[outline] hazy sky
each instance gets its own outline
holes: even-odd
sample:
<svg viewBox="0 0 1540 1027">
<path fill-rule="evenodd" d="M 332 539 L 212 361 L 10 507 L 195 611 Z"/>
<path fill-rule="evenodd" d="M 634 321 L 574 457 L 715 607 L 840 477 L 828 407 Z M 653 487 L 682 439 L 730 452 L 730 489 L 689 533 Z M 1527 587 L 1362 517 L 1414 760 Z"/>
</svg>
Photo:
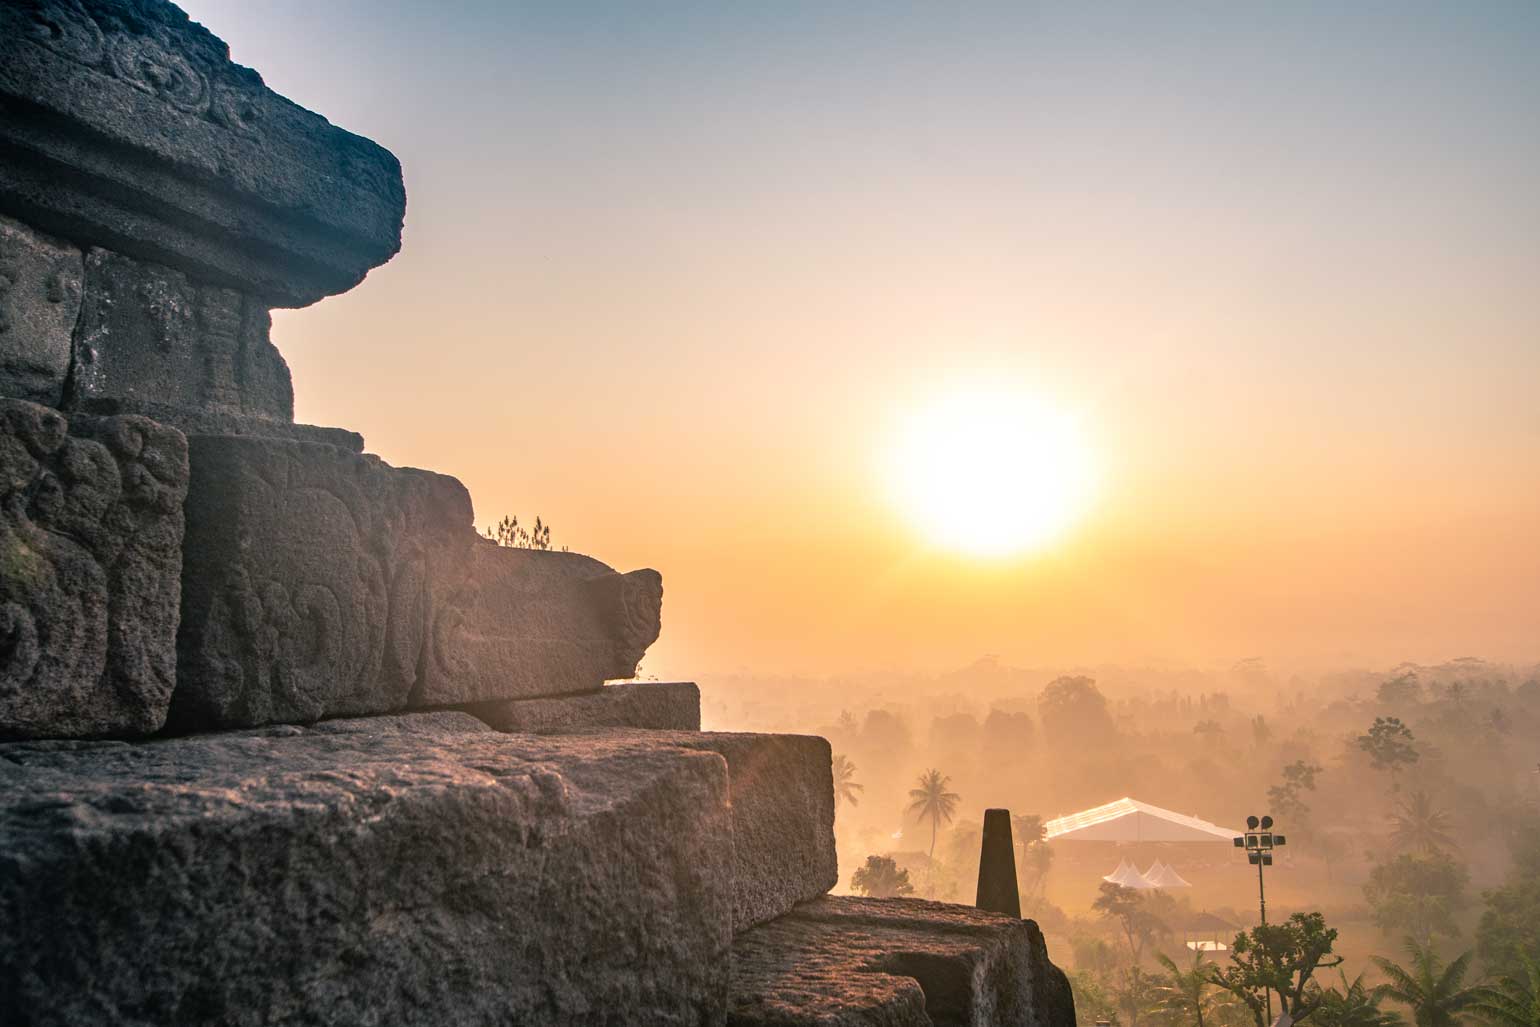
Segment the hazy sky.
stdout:
<svg viewBox="0 0 1540 1027">
<path fill-rule="evenodd" d="M 643 671 L 676 678 L 737 669 L 825 671 L 957 665 L 989 652 L 1023 663 L 1160 660 L 1201 664 L 1259 655 L 1279 663 L 1540 657 L 1540 3 L 1204 4 L 593 3 L 431 3 L 192 0 L 183 4 L 282 94 L 391 149 L 405 165 L 408 205 L 404 252 L 350 294 L 275 318 L 275 338 L 293 369 L 299 419 L 357 429 L 387 461 L 454 473 L 470 487 L 481 525 L 507 512 L 549 518 L 555 540 L 626 569 L 650 564 L 665 575 L 664 633 Z M 1098 504 L 1058 547 L 1006 561 L 957 557 L 915 533 L 881 487 L 880 467 L 908 412 L 958 382 L 982 381 L 1031 394 L 1079 418 L 1102 465 Z"/>
</svg>

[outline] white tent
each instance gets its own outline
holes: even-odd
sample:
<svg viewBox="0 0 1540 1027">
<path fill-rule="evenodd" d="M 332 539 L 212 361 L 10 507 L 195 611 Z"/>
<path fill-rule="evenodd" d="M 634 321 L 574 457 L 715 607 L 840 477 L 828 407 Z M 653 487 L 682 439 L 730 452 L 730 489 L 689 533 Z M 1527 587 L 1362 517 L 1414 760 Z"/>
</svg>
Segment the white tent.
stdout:
<svg viewBox="0 0 1540 1027">
<path fill-rule="evenodd" d="M 1105 841 L 1125 843 L 1158 842 L 1222 842 L 1229 844 L 1242 832 L 1221 827 L 1199 818 L 1178 813 L 1126 797 L 1114 802 L 1051 820 L 1046 824 L 1046 839 L 1053 841 Z"/>
<path fill-rule="evenodd" d="M 1142 890 L 1156 888 L 1155 884 L 1139 873 L 1138 869 L 1125 858 L 1112 873 L 1104 876 L 1103 880 L 1125 887 Z"/>
<path fill-rule="evenodd" d="M 1156 888 L 1180 888 L 1191 887 L 1190 883 L 1184 879 L 1168 864 L 1157 860 L 1143 876 Z"/>
</svg>

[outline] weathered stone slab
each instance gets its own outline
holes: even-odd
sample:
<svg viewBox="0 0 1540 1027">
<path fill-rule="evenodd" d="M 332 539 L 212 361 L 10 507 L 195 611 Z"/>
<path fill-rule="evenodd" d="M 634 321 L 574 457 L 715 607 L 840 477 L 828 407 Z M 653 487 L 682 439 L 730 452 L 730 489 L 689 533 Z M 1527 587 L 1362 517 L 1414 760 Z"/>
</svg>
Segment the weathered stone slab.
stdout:
<svg viewBox="0 0 1540 1027">
<path fill-rule="evenodd" d="M 689 1024 L 721 1022 L 727 995 L 731 851 L 725 768 L 720 757 L 651 744 L 503 735 L 461 714 L 431 714 L 148 742 L 0 745 L 0 1003 L 8 1022 L 63 1025 L 288 1024 Z"/>
<path fill-rule="evenodd" d="M 14 0 L 0 6 L 0 210 L 58 236 L 178 268 L 198 279 L 236 288 L 280 306 L 301 306 L 350 288 L 399 249 L 405 201 L 399 162 L 378 145 L 335 127 L 266 88 L 257 72 L 231 63 L 226 45 L 164 0 Z"/>
<path fill-rule="evenodd" d="M 81 250 L 35 231 L 19 222 L 0 216 L 0 396 L 24 399 L 57 406 L 61 401 L 70 362 L 71 339 L 80 308 L 83 268 Z"/>
<path fill-rule="evenodd" d="M 376 458 L 330 446 L 258 437 L 193 435 L 190 440 L 192 481 L 188 497 L 178 675 L 171 720 L 182 729 L 245 726 L 503 699 L 596 691 L 607 678 L 628 677 L 658 630 L 659 578 L 650 570 L 621 575 L 595 560 L 575 554 L 502 549 L 475 535 L 469 496 L 453 477 L 392 467 Z"/>
<path fill-rule="evenodd" d="M 595 693 L 554 698 L 498 701 L 468 705 L 464 709 L 499 731 L 539 734 L 563 734 L 607 728 L 625 728 L 680 731 L 698 731 L 700 727 L 700 696 L 698 686 L 688 682 L 630 682 L 608 685 Z"/>
<path fill-rule="evenodd" d="M 1073 999 L 1066 976 L 1050 962 L 1036 923 L 964 907 L 909 899 L 868 899 L 828 896 L 803 905 L 791 914 L 738 935 L 733 943 L 733 984 L 728 1023 L 737 1027 L 807 1024 L 886 1027 L 973 1025 L 980 1027 L 1074 1027 Z"/>
<path fill-rule="evenodd" d="M 823 738 L 811 736 L 715 732 L 604 732 L 580 737 L 627 739 L 720 753 L 727 761 L 731 792 L 735 856 L 733 914 L 734 931 L 741 931 L 786 913 L 798 904 L 827 893 L 839 880 L 833 827 L 834 811 L 830 744 Z"/>
<path fill-rule="evenodd" d="M 0 400 L 0 737 L 63 737 L 149 733 L 163 726 L 174 680 L 183 526 L 182 506 L 189 480 L 186 441 L 178 431 L 139 417 L 67 419 L 56 410 L 19 400 Z"/>
<path fill-rule="evenodd" d="M 661 576 L 650 568 L 621 574 L 597 560 L 580 554 L 500 547 L 483 540 L 474 549 L 456 596 L 436 614 L 432 658 L 426 663 L 419 698 L 422 705 L 456 705 L 492 700 L 562 695 L 597 690 L 606 680 L 631 678 L 641 658 L 660 632 Z"/>
<path fill-rule="evenodd" d="M 317 444 L 243 436 L 191 436 L 191 486 L 188 494 L 177 690 L 173 698 L 171 721 L 183 729 L 313 721 L 323 716 L 384 712 L 415 705 L 433 616 L 448 603 L 450 591 L 476 544 L 469 495 L 453 477 L 392 467 L 375 457 Z"/>
<path fill-rule="evenodd" d="M 73 409 L 91 414 L 144 416 L 176 428 L 187 435 L 248 435 L 327 444 L 356 453 L 364 452 L 365 440 L 359 433 L 341 428 L 303 424 L 220 410 L 188 409 L 150 400 L 128 397 L 100 397 L 77 400 Z"/>
<path fill-rule="evenodd" d="M 270 316 L 266 306 L 236 291 L 195 282 L 179 271 L 97 248 L 86 254 L 84 300 L 73 342 L 74 364 L 67 399 L 72 408 L 93 401 L 118 399 L 192 411 L 206 411 L 293 421 L 293 396 L 289 368 L 269 338 Z"/>
</svg>

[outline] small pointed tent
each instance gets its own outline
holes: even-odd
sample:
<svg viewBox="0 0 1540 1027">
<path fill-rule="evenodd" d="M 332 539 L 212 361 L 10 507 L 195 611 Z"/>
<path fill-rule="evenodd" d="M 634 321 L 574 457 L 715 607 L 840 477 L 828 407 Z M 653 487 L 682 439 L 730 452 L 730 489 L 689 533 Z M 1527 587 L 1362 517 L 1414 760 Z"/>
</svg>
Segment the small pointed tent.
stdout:
<svg viewBox="0 0 1540 1027">
<path fill-rule="evenodd" d="M 1050 841 L 1093 841 L 1129 843 L 1154 842 L 1222 842 L 1229 844 L 1242 832 L 1224 828 L 1193 816 L 1187 816 L 1127 797 L 1114 802 L 1051 820 L 1046 824 L 1046 838 Z"/>
<path fill-rule="evenodd" d="M 1104 876 L 1102 880 L 1125 887 L 1141 890 L 1151 889 L 1157 886 L 1140 873 L 1134 865 L 1124 858 L 1112 873 Z"/>
<path fill-rule="evenodd" d="M 1157 860 L 1143 876 L 1156 888 L 1182 888 L 1191 887 L 1190 883 L 1184 879 L 1168 864 Z"/>
</svg>

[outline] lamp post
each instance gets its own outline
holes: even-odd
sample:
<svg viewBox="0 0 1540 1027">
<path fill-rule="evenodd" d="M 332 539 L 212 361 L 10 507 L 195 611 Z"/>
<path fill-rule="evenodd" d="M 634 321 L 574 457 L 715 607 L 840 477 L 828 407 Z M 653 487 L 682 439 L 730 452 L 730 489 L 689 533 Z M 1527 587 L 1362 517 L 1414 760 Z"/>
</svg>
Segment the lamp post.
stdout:
<svg viewBox="0 0 1540 1027">
<path fill-rule="evenodd" d="M 1274 820 L 1269 814 L 1259 817 L 1252 815 L 1247 818 L 1247 831 L 1243 836 L 1233 837 L 1234 846 L 1245 850 L 1250 864 L 1257 866 L 1258 876 L 1260 922 L 1263 927 L 1267 925 L 1265 899 L 1264 868 L 1273 865 L 1273 850 L 1286 844 L 1286 838 L 1281 834 L 1273 833 Z M 1264 989 L 1267 1002 L 1268 1020 L 1272 1022 L 1271 989 Z"/>
</svg>

